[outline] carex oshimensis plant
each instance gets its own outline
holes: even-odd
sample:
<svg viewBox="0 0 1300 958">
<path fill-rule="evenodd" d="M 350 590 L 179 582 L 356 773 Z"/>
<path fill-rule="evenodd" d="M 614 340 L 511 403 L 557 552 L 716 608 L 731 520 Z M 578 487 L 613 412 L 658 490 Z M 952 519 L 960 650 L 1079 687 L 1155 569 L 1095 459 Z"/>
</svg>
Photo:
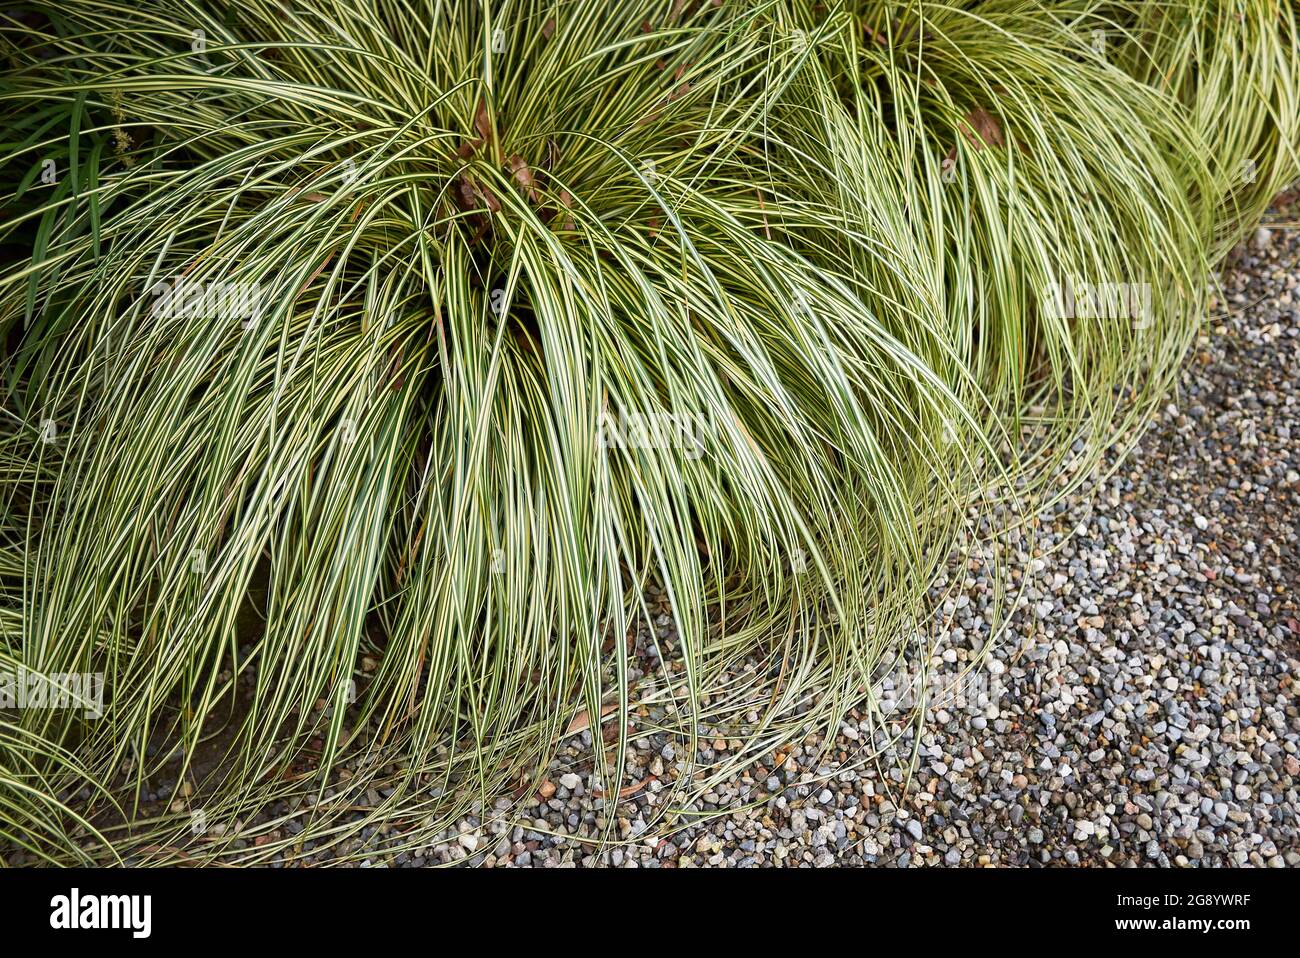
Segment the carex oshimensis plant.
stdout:
<svg viewBox="0 0 1300 958">
<path fill-rule="evenodd" d="M 207 8 L 83 6 L 27 33 L 11 104 L 28 161 L 50 150 L 42 103 L 73 113 L 54 157 L 69 175 L 9 225 L 40 222 L 31 265 L 6 276 L 6 326 L 16 332 L 14 406 L 58 423 L 60 439 L 31 458 L 49 474 L 22 523 L 21 623 L 14 644 L 30 667 L 51 674 L 103 671 L 111 705 L 101 722 L 78 722 L 79 752 L 126 793 L 124 820 L 106 822 L 115 844 L 176 848 L 192 805 L 233 834 L 240 814 L 294 790 L 312 795 L 323 832 L 368 779 L 336 791 L 330 773 L 340 755 L 365 747 L 375 774 L 403 765 L 387 810 L 420 821 L 527 783 L 576 715 L 626 714 L 632 696 L 662 695 L 688 742 L 725 667 L 760 642 L 781 643 L 784 676 L 772 715 L 800 706 L 818 684 L 859 674 L 872 657 L 863 579 L 903 578 L 922 550 L 914 523 L 924 486 L 910 438 L 923 412 L 950 402 L 943 383 L 866 311 L 848 284 L 769 236 L 785 229 L 755 176 L 764 96 L 774 77 L 771 28 L 710 8 L 674 18 L 650 7 L 585 12 L 576 5 L 289 11 L 276 4 L 247 8 L 229 23 Z M 677 629 L 659 680 L 633 685 L 626 635 L 651 615 L 641 591 L 661 582 Z M 132 829 L 147 783 L 163 776 L 194 785 L 166 838 Z M 74 733 L 62 712 L 23 712 L 22 724 L 55 743 Z M 632 421 L 674 424 L 669 441 L 628 442 Z M 612 750 L 597 755 L 605 781 L 616 781 L 627 741 L 621 726 Z M 199 850 L 219 854 L 221 830 L 203 831 Z M 97 31 L 111 11 L 122 29 Z"/>
<path fill-rule="evenodd" d="M 1273 199 L 1294 181 L 1300 147 L 1300 85 L 1296 73 L 1300 58 L 1300 40 L 1294 4 L 1283 1 L 1242 3 L 1237 0 L 1184 0 L 1157 4 L 1133 2 L 1103 4 L 1100 15 L 1107 20 L 1097 26 L 1099 42 L 1110 42 L 1116 64 L 1182 105 L 1205 145 L 1205 156 L 1215 178 L 1211 188 L 1196 200 L 1211 207 L 1216 233 L 1210 256 L 1216 263 L 1263 214 Z"/>
<path fill-rule="evenodd" d="M 1224 171 L 1208 160 L 1194 71 L 1165 87 L 1138 67 L 1180 34 L 1139 29 L 1126 5 L 1093 3 L 377 2 L 77 2 L 4 15 L 3 241 L 13 254 L 0 279 L 5 371 L 0 442 L 0 663 L 39 676 L 100 675 L 104 707 L 0 712 L 0 835 L 49 861 L 266 861 L 311 851 L 347 861 L 379 827 L 388 851 L 427 846 L 461 813 L 504 817 L 535 792 L 559 742 L 585 742 L 606 799 L 645 780 L 626 767 L 632 737 L 675 736 L 686 760 L 649 827 L 667 830 L 708 812 L 699 797 L 722 776 L 861 704 L 892 740 L 871 685 L 881 667 L 902 656 L 924 664 L 937 623 L 932 585 L 957 543 L 1013 523 L 1084 475 L 1107 445 L 1128 436 L 1167 387 L 1205 305 L 1204 275 L 1228 235 Z M 1294 98 L 1294 29 L 1283 23 L 1247 55 L 1276 107 Z M 1240 141 L 1269 142 L 1268 184 L 1294 176 L 1294 134 L 1235 116 Z M 1121 286 L 1122 316 L 1079 314 L 1077 285 Z M 1125 26 L 1124 57 L 1097 52 L 1096 23 Z M 700 760 L 703 730 L 731 741 L 726 755 Z M 989 602 L 985 649 L 1014 599 Z M 586 838 L 625 839 L 611 813 Z M 1263 187 L 1232 221 L 1239 230 L 1258 212 Z M 1017 557 L 992 548 L 980 560 L 1004 565 Z"/>
<path fill-rule="evenodd" d="M 1207 239 L 1218 226 L 1213 212 L 1196 201 L 1216 187 L 1198 131 L 1189 131 L 1184 110 L 1113 64 L 1093 27 L 1102 20 L 1099 3 L 1028 3 L 995 1 L 957 5 L 937 3 L 861 4 L 847 15 L 833 42 L 837 61 L 820 79 L 816 107 L 804 115 L 847 129 L 836 137 L 815 126 L 808 135 L 844 145 L 841 169 L 868 151 L 871 176 L 835 176 L 833 207 L 854 211 L 856 233 L 893 244 L 883 257 L 865 247 L 861 272 L 908 264 L 961 363 L 991 402 L 1019 483 L 1051 485 L 1057 498 L 1088 474 L 1105 448 L 1142 421 L 1167 389 L 1194 334 L 1207 299 Z M 859 76 L 846 95 L 840 78 L 853 71 Z"/>
</svg>

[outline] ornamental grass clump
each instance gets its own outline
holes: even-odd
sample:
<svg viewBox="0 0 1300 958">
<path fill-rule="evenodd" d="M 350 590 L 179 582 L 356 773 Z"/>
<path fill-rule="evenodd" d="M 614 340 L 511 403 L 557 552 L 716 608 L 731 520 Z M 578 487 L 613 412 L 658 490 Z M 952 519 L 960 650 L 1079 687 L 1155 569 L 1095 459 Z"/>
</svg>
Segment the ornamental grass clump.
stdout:
<svg viewBox="0 0 1300 958">
<path fill-rule="evenodd" d="M 0 712 L 0 837 L 48 861 L 268 861 L 313 846 L 344 861 L 362 829 L 384 825 L 391 850 L 425 846 L 459 814 L 502 815 L 537 791 L 558 744 L 580 736 L 608 792 L 637 790 L 626 760 L 633 738 L 664 733 L 686 759 L 651 827 L 671 827 L 717 779 L 859 704 L 890 735 L 873 683 L 892 661 L 924 662 L 942 617 L 929 589 L 955 550 L 994 566 L 1013 562 L 997 535 L 1080 483 L 1110 444 L 1128 440 L 1169 386 L 1208 306 L 1210 269 L 1299 169 L 1295 19 L 1287 3 L 1053 3 L 415 2 L 75 2 L 2 17 L 4 53 L 0 318 L 5 373 L 0 392 L 0 669 L 38 677 L 100 676 L 103 709 L 28 707 Z M 990 602 L 984 648 L 994 644 L 1010 598 Z M 729 740 L 725 756 L 703 751 L 702 734 Z M 621 838 L 610 814 L 589 839 Z"/>
</svg>

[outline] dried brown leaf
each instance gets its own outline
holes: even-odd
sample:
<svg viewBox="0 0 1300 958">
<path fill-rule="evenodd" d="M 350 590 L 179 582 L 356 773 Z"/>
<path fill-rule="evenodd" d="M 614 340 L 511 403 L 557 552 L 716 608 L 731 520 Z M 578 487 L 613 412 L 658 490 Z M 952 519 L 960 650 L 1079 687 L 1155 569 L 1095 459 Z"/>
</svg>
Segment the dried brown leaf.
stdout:
<svg viewBox="0 0 1300 958">
<path fill-rule="evenodd" d="M 977 151 L 987 146 L 1005 147 L 1001 124 L 993 115 L 981 107 L 977 107 L 966 115 L 960 131 Z"/>
<path fill-rule="evenodd" d="M 567 736 L 583 730 L 589 727 L 590 723 L 587 710 L 584 709 L 578 712 L 567 728 L 565 735 Z M 618 709 L 617 703 L 610 703 L 602 707 L 601 714 L 602 719 L 606 717 Z"/>
<path fill-rule="evenodd" d="M 475 128 L 483 142 L 491 142 L 492 138 L 492 127 L 484 97 L 480 97 L 477 105 L 474 122 Z"/>
<path fill-rule="evenodd" d="M 534 175 L 528 163 L 516 153 L 510 157 L 508 161 L 513 177 L 523 190 L 529 201 L 535 204 L 539 202 L 540 196 Z"/>
</svg>

